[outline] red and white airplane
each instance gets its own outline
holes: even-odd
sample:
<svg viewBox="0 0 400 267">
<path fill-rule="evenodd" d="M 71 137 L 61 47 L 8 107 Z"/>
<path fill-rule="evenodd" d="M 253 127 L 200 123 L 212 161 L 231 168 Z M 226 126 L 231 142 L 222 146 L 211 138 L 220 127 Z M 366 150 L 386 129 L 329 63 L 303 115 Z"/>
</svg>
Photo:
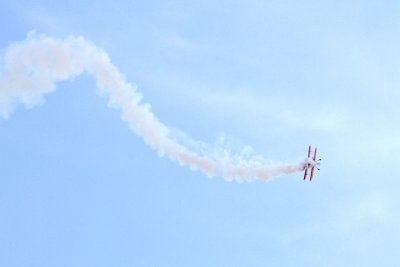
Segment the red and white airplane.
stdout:
<svg viewBox="0 0 400 267">
<path fill-rule="evenodd" d="M 311 156 L 311 146 L 309 146 L 308 151 L 308 156 L 305 160 L 304 169 L 305 170 L 304 175 L 304 179 L 302 180 L 306 180 L 308 172 L 308 171 L 311 167 L 310 177 L 309 175 L 310 182 L 313 178 L 314 172 L 315 167 L 317 170 L 321 170 L 317 167 L 319 167 L 321 159 L 318 159 L 316 162 L 317 148 L 315 148 L 313 158 L 309 157 Z"/>
</svg>

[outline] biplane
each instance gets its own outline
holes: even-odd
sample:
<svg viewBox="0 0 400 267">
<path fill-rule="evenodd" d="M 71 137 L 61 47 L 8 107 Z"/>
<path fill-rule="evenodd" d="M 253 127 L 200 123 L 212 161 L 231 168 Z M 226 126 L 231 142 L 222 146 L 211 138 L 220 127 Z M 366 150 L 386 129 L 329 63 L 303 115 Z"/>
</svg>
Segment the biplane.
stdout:
<svg viewBox="0 0 400 267">
<path fill-rule="evenodd" d="M 311 146 L 309 146 L 308 151 L 308 155 L 306 159 L 305 158 L 304 169 L 304 176 L 303 180 L 307 180 L 306 179 L 308 175 L 308 170 L 311 169 L 310 171 L 309 180 L 312 181 L 314 174 L 315 167 L 317 170 L 321 170 L 319 168 L 321 159 L 316 160 L 317 150 L 316 146 L 315 148 L 313 157 L 311 159 Z"/>
</svg>

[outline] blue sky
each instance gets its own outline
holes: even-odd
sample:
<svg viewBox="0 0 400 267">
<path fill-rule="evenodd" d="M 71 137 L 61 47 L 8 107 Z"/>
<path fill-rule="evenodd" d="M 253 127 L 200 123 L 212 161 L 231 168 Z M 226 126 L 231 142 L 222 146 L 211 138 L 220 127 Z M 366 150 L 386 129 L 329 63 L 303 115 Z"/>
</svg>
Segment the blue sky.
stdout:
<svg viewBox="0 0 400 267">
<path fill-rule="evenodd" d="M 226 135 L 238 147 L 245 144 L 272 160 L 294 162 L 304 157 L 309 144 L 318 146 L 324 164 L 313 182 L 303 182 L 301 173 L 275 179 L 269 182 L 229 183 L 218 177 L 210 179 L 201 173 L 184 168 L 166 158 L 161 158 L 121 121 L 118 110 L 108 109 L 106 100 L 97 96 L 94 79 L 85 75 L 58 84 L 56 92 L 47 96 L 45 104 L 30 110 L 19 107 L 8 120 L 0 119 L 0 215 L 0 266 L 394 266 L 400 262 L 398 251 L 399 230 L 397 165 L 400 159 L 399 92 L 400 32 L 399 3 L 395 1 L 255 1 L 92 1 L 47 2 L 43 1 L 5 1 L 0 11 L 0 59 L 10 42 L 23 40 L 31 29 L 61 39 L 71 34 L 83 36 L 105 50 L 129 82 L 135 83 L 161 121 L 211 145 L 217 143 L 221 135 Z"/>
</svg>

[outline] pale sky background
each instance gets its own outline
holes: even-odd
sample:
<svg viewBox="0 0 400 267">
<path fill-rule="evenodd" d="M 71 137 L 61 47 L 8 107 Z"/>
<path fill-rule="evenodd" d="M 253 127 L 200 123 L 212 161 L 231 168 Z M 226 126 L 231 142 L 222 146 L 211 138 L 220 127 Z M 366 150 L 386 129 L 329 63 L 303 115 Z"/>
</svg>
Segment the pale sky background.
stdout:
<svg viewBox="0 0 400 267">
<path fill-rule="evenodd" d="M 83 36 L 106 51 L 128 81 L 134 83 L 162 122 L 212 145 L 224 134 L 240 149 L 240 144 L 250 146 L 257 152 L 274 161 L 295 162 L 304 158 L 309 144 L 318 146 L 323 163 L 313 182 L 304 182 L 300 173 L 266 182 L 258 180 L 250 183 L 227 182 L 220 177 L 208 178 L 200 172 L 194 172 L 156 154 L 120 120 L 119 111 L 107 108 L 106 100 L 97 96 L 94 79 L 84 75 L 70 81 L 59 83 L 57 91 L 47 96 L 45 105 L 28 110 L 20 106 L 8 120 L 0 119 L 0 266 L 174 266 L 395 266 L 400 264 L 399 194 L 400 130 L 399 122 L 400 110 L 400 1 L 394 1 L 176 1 L 2 1 L 0 11 L 0 60 L 10 42 L 24 40 L 31 29 L 61 39 L 71 34 Z"/>
</svg>

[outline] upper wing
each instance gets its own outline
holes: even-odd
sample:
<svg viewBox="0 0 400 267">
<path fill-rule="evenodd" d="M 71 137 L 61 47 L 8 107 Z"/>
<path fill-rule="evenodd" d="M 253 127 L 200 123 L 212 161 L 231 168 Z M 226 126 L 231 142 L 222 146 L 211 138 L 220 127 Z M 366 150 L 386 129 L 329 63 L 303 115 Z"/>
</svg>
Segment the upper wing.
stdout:
<svg viewBox="0 0 400 267">
<path fill-rule="evenodd" d="M 314 172 L 315 166 L 313 166 L 311 170 L 310 178 L 310 182 L 312 180 Z M 317 148 L 315 148 L 314 153 L 313 160 L 315 163 L 317 152 Z"/>
</svg>

